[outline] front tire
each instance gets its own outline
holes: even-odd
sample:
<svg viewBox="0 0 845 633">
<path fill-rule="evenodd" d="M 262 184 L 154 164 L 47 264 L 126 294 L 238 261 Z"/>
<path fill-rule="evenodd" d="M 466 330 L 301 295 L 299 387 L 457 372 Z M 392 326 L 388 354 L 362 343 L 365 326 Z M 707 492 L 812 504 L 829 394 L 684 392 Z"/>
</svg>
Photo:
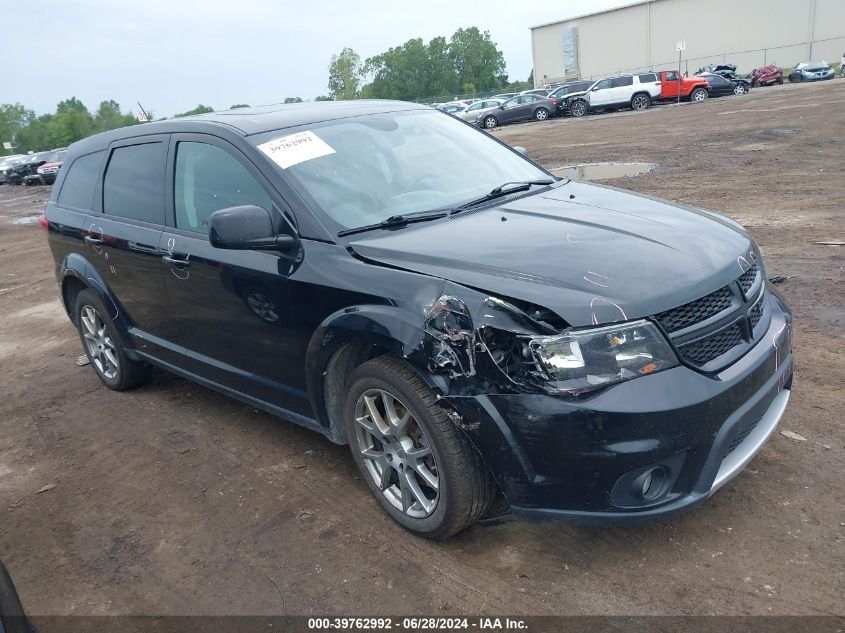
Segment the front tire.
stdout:
<svg viewBox="0 0 845 633">
<path fill-rule="evenodd" d="M 486 129 L 490 129 L 495 128 L 498 124 L 496 117 L 492 116 L 488 116 L 483 119 L 483 124 Z"/>
<path fill-rule="evenodd" d="M 746 86 L 742 84 L 737 84 L 734 88 L 733 93 L 738 96 L 745 94 L 747 91 Z"/>
<path fill-rule="evenodd" d="M 495 486 L 479 455 L 464 434 L 437 402 L 436 397 L 405 361 L 391 356 L 380 356 L 361 365 L 351 375 L 344 407 L 344 417 L 348 441 L 355 462 L 370 491 L 393 519 L 415 534 L 431 539 L 445 539 L 462 531 L 479 519 L 488 509 L 494 496 Z"/>
<path fill-rule="evenodd" d="M 123 391 L 139 385 L 148 378 L 150 367 L 145 363 L 130 359 L 124 349 L 116 328 L 99 298 L 93 291 L 87 289 L 79 292 L 76 298 L 74 311 L 75 319 L 85 353 L 98 376 L 108 388 L 118 391 Z"/>
<path fill-rule="evenodd" d="M 570 112 L 571 116 L 579 118 L 584 116 L 588 110 L 587 104 L 582 100 L 576 100 L 570 107 Z"/>
<path fill-rule="evenodd" d="M 535 111 L 534 116 L 535 120 L 539 121 L 543 121 L 549 118 L 549 111 L 544 108 L 539 108 Z"/>
<path fill-rule="evenodd" d="M 651 105 L 651 100 L 649 96 L 645 94 L 637 94 L 632 98 L 631 103 L 631 108 L 636 111 L 640 111 L 648 109 Z"/>
</svg>

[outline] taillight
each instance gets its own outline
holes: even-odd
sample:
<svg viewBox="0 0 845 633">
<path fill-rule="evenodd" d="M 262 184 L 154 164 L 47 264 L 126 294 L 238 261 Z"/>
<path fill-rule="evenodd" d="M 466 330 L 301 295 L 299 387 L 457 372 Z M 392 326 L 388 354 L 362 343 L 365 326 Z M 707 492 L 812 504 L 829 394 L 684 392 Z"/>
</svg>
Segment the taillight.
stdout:
<svg viewBox="0 0 845 633">
<path fill-rule="evenodd" d="M 42 213 L 39 217 L 39 223 L 43 229 L 47 230 L 49 225 L 46 213 Z"/>
</svg>

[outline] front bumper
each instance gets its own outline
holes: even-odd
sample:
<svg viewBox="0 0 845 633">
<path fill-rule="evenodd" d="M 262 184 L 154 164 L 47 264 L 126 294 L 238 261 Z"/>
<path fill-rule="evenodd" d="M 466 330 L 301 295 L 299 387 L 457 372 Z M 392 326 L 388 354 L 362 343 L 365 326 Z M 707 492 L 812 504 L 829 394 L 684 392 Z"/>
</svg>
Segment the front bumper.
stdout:
<svg viewBox="0 0 845 633">
<path fill-rule="evenodd" d="M 786 407 L 792 387 L 791 317 L 781 301 L 771 294 L 771 318 L 766 333 L 747 354 L 717 374 L 706 375 L 684 366 L 629 381 L 580 398 L 567 398 L 535 393 L 447 397 L 449 403 L 462 416 L 462 427 L 477 446 L 515 514 L 528 519 L 565 519 L 588 524 L 634 524 L 656 519 L 665 519 L 703 502 L 737 474 L 757 454 L 773 432 Z M 648 472 L 662 473 L 658 491 L 647 498 L 634 492 Z"/>
</svg>

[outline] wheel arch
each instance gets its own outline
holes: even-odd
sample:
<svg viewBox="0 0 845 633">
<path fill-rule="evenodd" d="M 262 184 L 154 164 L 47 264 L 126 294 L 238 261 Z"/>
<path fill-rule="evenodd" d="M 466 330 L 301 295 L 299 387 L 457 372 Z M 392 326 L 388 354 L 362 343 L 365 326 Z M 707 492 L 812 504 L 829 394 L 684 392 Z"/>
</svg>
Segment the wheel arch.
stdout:
<svg viewBox="0 0 845 633">
<path fill-rule="evenodd" d="M 655 99 L 651 95 L 647 90 L 639 90 L 632 95 L 629 103 L 633 103 L 634 100 L 639 96 L 644 96 L 648 99 L 650 104 Z"/>
<path fill-rule="evenodd" d="M 339 444 L 346 444 L 346 435 L 342 417 L 342 408 L 346 382 L 354 369 L 367 360 L 385 354 L 391 354 L 406 360 L 410 366 L 430 388 L 440 393 L 447 390 L 446 377 L 430 374 L 422 360 L 421 346 L 426 335 L 422 327 L 422 321 L 408 312 L 394 306 L 372 305 L 343 309 L 327 317 L 312 335 L 307 348 L 305 365 L 307 389 L 313 410 L 330 440 Z"/>
<path fill-rule="evenodd" d="M 96 269 L 92 266 L 79 253 L 71 253 L 63 260 L 60 270 L 60 275 L 61 298 L 66 312 L 74 325 L 77 325 L 73 307 L 77 296 L 82 290 L 91 290 L 96 294 L 106 309 L 110 318 L 115 325 L 122 343 L 127 350 L 131 350 L 132 345 L 128 335 L 129 324 L 124 313 L 120 310 L 119 305 L 109 288 Z"/>
</svg>

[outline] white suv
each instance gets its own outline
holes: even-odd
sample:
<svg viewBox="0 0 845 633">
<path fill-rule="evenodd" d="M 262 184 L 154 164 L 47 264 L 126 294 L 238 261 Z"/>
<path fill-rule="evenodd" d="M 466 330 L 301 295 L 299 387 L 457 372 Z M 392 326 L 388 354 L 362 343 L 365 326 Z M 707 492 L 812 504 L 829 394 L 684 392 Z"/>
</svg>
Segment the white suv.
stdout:
<svg viewBox="0 0 845 633">
<path fill-rule="evenodd" d="M 568 94 L 562 108 L 573 116 L 580 117 L 590 111 L 624 107 L 629 107 L 635 110 L 645 110 L 651 106 L 652 100 L 660 96 L 661 88 L 659 78 L 656 73 L 649 72 L 636 75 L 624 75 L 600 80 L 594 83 L 590 88 L 583 92 Z"/>
</svg>

